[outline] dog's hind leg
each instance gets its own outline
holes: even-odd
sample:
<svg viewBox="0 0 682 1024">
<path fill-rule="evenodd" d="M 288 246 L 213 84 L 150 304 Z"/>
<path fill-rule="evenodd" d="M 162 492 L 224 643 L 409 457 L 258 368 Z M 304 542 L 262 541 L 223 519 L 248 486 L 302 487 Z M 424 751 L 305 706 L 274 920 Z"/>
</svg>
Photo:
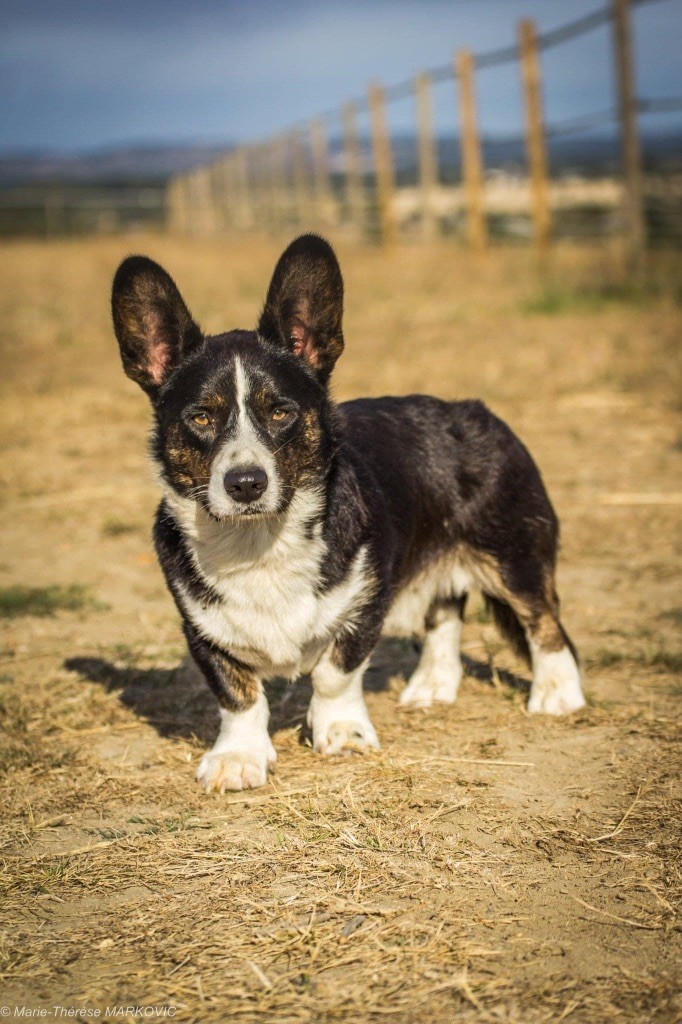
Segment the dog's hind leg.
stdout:
<svg viewBox="0 0 682 1024">
<path fill-rule="evenodd" d="M 565 714 L 577 710 L 585 705 L 576 653 L 573 644 L 564 629 L 556 612 L 548 606 L 530 622 L 527 628 L 527 634 L 533 670 L 533 675 L 528 707 L 529 712 L 539 712 L 557 715 Z"/>
<path fill-rule="evenodd" d="M 551 581 L 542 588 L 542 593 L 507 593 L 504 600 L 486 594 L 486 599 L 498 627 L 519 654 L 531 663 L 533 672 L 528 711 L 559 715 L 575 711 L 585 705 L 576 651 L 560 620 L 558 599 Z"/>
<path fill-rule="evenodd" d="M 418 666 L 400 696 L 399 702 L 402 706 L 427 708 L 434 703 L 454 703 L 462 676 L 460 652 L 461 633 L 467 594 L 445 600 L 441 598 L 431 606 L 426 621 L 426 633 Z"/>
</svg>

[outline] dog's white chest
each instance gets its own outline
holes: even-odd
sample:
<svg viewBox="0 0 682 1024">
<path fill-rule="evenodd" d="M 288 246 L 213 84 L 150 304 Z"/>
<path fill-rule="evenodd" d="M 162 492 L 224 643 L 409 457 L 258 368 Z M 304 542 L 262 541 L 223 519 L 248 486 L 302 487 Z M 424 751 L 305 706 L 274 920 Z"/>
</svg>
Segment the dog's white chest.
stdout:
<svg viewBox="0 0 682 1024">
<path fill-rule="evenodd" d="M 318 526 L 310 535 L 294 511 L 274 539 L 265 540 L 259 529 L 229 533 L 216 524 L 207 523 L 194 537 L 193 554 L 197 566 L 220 600 L 198 601 L 185 590 L 181 595 L 181 601 L 188 616 L 200 633 L 264 675 L 294 676 L 310 670 L 341 625 L 351 620 L 367 585 L 365 566 L 366 550 L 360 549 L 341 583 L 323 593 L 318 592 L 321 569 L 327 550 Z"/>
</svg>

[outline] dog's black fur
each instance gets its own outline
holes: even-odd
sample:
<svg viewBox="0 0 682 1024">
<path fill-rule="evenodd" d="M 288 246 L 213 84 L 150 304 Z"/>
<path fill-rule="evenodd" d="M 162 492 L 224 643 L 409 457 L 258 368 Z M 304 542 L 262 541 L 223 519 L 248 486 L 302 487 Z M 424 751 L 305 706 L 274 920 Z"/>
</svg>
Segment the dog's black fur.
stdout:
<svg viewBox="0 0 682 1024">
<path fill-rule="evenodd" d="M 347 622 L 341 617 L 321 640 L 332 647 L 334 662 L 342 672 L 351 673 L 372 653 L 390 609 L 401 593 L 450 559 L 465 566 L 481 587 L 503 633 L 526 658 L 529 641 L 549 653 L 572 646 L 560 622 L 554 580 L 559 526 L 536 465 L 519 439 L 479 401 L 448 402 L 422 395 L 357 400 L 335 405 L 328 391 L 329 376 L 345 345 L 342 331 L 343 287 L 339 266 L 329 245 L 317 236 L 303 236 L 290 245 L 277 264 L 257 330 L 203 337 L 172 280 L 158 265 L 143 257 L 130 257 L 121 264 L 113 285 L 113 317 L 125 372 L 149 394 L 154 412 L 152 454 L 162 473 L 167 492 L 157 514 L 154 536 L 159 559 L 182 616 L 189 647 L 222 705 L 236 713 L 254 700 L 254 681 L 282 668 L 262 650 L 250 660 L 243 643 L 209 633 L 188 610 L 187 594 L 208 610 L 229 599 L 203 568 L 174 495 L 189 509 L 194 502 L 206 519 L 248 532 L 264 521 L 274 537 L 300 492 L 322 495 L 300 529 L 323 553 L 311 584 L 318 599 L 343 585 L 363 547 L 362 584 Z M 276 482 L 276 507 L 267 507 L 268 496 L 224 513 L 216 505 L 214 475 L 218 459 L 247 427 Z M 435 593 L 416 632 L 429 629 L 439 608 L 451 608 L 461 615 L 467 594 L 455 587 Z M 237 366 L 248 385 L 245 420 L 239 422 Z"/>
</svg>

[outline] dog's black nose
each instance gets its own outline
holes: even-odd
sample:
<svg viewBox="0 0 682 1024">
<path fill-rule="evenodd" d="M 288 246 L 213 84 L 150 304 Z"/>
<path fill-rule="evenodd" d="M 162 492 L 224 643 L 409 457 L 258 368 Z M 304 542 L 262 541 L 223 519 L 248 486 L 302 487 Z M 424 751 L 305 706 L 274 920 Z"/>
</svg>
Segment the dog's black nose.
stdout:
<svg viewBox="0 0 682 1024">
<path fill-rule="evenodd" d="M 257 500 L 265 493 L 268 485 L 268 477 L 264 470 L 254 467 L 245 469 L 237 469 L 224 474 L 224 487 L 229 497 L 238 502 L 247 503 Z"/>
</svg>

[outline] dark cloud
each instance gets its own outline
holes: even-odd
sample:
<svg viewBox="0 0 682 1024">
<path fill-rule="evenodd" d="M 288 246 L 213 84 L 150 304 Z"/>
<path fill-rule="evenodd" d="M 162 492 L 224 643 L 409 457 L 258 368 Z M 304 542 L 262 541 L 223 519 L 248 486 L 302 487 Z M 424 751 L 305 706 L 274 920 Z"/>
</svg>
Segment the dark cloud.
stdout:
<svg viewBox="0 0 682 1024">
<path fill-rule="evenodd" d="M 377 77 L 389 83 L 410 76 L 423 67 L 450 61 L 454 48 L 466 44 L 478 51 L 512 43 L 518 18 L 528 13 L 547 29 L 594 8 L 596 0 L 351 0 L 328 5 L 315 0 L 213 0 L 139 0 L 135 3 L 78 0 L 3 0 L 0 10 L 0 125 L 4 146 L 86 147 L 130 139 L 257 138 L 363 92 L 369 78 Z M 607 106 L 612 102 L 612 71 L 606 29 L 548 53 L 544 61 L 550 117 L 567 117 Z M 677 68 L 682 6 L 677 0 L 663 0 L 637 11 L 637 50 L 642 94 L 671 95 L 680 91 Z M 513 67 L 480 75 L 479 88 L 486 130 L 497 133 L 520 129 L 521 109 L 517 70 Z M 455 127 L 452 87 L 444 84 L 437 92 L 437 120 L 444 131 Z M 396 128 L 412 123 L 409 102 L 390 110 Z"/>
</svg>

